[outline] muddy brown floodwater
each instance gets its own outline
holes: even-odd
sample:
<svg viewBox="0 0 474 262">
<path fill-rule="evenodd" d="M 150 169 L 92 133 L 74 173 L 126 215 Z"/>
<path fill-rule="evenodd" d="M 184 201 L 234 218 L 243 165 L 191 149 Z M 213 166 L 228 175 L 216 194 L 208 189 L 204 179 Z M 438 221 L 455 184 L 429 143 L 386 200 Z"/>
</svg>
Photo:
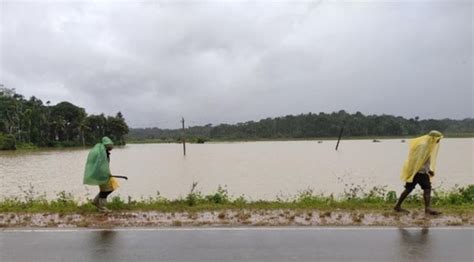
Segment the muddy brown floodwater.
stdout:
<svg viewBox="0 0 474 262">
<path fill-rule="evenodd" d="M 310 188 L 317 193 L 340 194 L 352 184 L 364 186 L 369 189 L 375 186 L 387 186 L 388 190 L 400 191 L 404 187 L 398 176 L 407 154 L 408 144 L 395 139 L 374 143 L 370 140 L 350 140 L 341 142 L 339 151 L 334 150 L 336 141 L 301 141 L 189 144 L 187 148 L 187 156 L 183 157 L 180 144 L 133 144 L 112 150 L 111 169 L 114 174 L 129 176 L 129 181 L 121 181 L 121 187 L 114 195 L 129 196 L 135 198 L 155 196 L 158 190 L 164 197 L 173 199 L 187 194 L 193 182 L 198 182 L 198 189 L 204 193 L 215 191 L 219 185 L 226 187 L 231 195 L 236 196 L 244 195 L 252 199 L 274 199 L 278 196 L 286 197 L 297 195 L 300 191 Z M 54 198 L 59 191 L 72 192 L 76 198 L 81 199 L 92 196 L 97 192 L 96 188 L 82 185 L 82 176 L 88 150 L 42 150 L 31 152 L 0 152 L 0 198 L 5 197 L 22 196 L 30 183 L 37 194 L 45 193 L 48 198 Z M 463 186 L 474 183 L 473 162 L 473 138 L 443 139 L 440 149 L 437 174 L 433 182 L 434 188 L 449 189 L 456 185 Z"/>
</svg>

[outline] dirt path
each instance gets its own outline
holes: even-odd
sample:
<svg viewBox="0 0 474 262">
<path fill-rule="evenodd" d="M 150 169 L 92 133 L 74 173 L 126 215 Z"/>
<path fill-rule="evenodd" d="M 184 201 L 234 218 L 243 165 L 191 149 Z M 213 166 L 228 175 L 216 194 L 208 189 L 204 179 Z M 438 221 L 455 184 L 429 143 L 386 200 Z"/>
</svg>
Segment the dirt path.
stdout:
<svg viewBox="0 0 474 262">
<path fill-rule="evenodd" d="M 128 212 L 115 212 L 107 214 L 96 213 L 88 214 L 29 213 L 0 213 L 0 227 L 56 227 L 60 228 L 77 227 L 107 228 L 112 227 L 148 227 L 191 226 L 447 226 L 474 225 L 474 216 L 470 214 L 456 215 L 427 216 L 422 212 L 413 211 L 409 214 L 400 214 L 389 212 L 322 211 L 314 210 L 300 211 L 296 210 L 228 210 L 226 211 L 209 211 L 192 213 L 184 212 L 175 212 L 171 213 L 152 211 Z"/>
</svg>

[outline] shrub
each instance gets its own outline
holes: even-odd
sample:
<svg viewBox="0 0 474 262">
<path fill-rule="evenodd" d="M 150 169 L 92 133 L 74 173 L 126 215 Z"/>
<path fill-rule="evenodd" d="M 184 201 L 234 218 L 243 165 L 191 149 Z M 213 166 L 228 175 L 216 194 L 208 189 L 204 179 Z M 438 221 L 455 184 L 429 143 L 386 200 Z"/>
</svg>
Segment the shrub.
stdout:
<svg viewBox="0 0 474 262">
<path fill-rule="evenodd" d="M 111 200 L 107 205 L 107 207 L 113 210 L 121 210 L 126 209 L 127 205 L 119 196 L 114 196 Z"/>
<path fill-rule="evenodd" d="M 229 202 L 229 198 L 227 190 L 220 186 L 218 186 L 217 192 L 213 194 L 209 195 L 208 195 L 205 197 L 207 201 L 208 201 L 215 204 L 224 204 Z"/>
<path fill-rule="evenodd" d="M 473 202 L 474 200 L 474 185 L 470 185 L 466 188 L 460 188 L 459 190 L 464 201 L 467 202 Z"/>
<path fill-rule="evenodd" d="M 12 135 L 8 135 L 0 134 L 0 150 L 15 150 L 16 148 L 16 141 L 14 136 Z"/>
<path fill-rule="evenodd" d="M 395 203 L 397 200 L 397 195 L 395 191 L 389 191 L 386 196 L 386 201 L 390 203 Z"/>
</svg>

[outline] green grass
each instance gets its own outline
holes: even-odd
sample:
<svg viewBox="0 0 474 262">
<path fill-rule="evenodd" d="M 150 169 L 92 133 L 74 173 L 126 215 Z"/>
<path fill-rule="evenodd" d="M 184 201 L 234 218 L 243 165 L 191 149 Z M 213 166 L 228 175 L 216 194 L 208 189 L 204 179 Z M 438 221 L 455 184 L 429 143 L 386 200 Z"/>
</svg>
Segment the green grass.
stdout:
<svg viewBox="0 0 474 262">
<path fill-rule="evenodd" d="M 190 193 L 184 198 L 172 200 L 164 198 L 159 195 L 146 199 L 134 200 L 129 197 L 125 200 L 116 196 L 109 199 L 108 208 L 115 211 L 146 211 L 179 212 L 213 211 L 235 209 L 260 210 L 286 209 L 303 210 L 313 209 L 330 211 L 335 210 L 350 211 L 385 212 L 391 210 L 397 198 L 394 191 L 386 192 L 383 187 L 375 187 L 367 192 L 348 190 L 341 196 L 337 198 L 332 196 L 316 195 L 310 190 L 306 190 L 292 199 L 267 201 L 263 200 L 249 201 L 243 196 L 236 198 L 230 198 L 226 190 L 220 186 L 213 194 L 205 195 L 195 191 L 197 183 L 195 183 Z M 0 201 L 0 212 L 17 212 L 38 213 L 42 212 L 73 213 L 87 214 L 97 212 L 96 208 L 89 202 L 81 203 L 75 200 L 71 194 L 61 191 L 54 200 L 46 200 L 44 196 L 32 197 L 30 189 L 24 198 L 11 198 Z M 448 214 L 474 214 L 474 184 L 463 188 L 455 188 L 446 192 L 433 192 L 432 206 Z M 423 202 L 420 194 L 411 194 L 404 204 L 404 208 L 423 208 Z"/>
</svg>

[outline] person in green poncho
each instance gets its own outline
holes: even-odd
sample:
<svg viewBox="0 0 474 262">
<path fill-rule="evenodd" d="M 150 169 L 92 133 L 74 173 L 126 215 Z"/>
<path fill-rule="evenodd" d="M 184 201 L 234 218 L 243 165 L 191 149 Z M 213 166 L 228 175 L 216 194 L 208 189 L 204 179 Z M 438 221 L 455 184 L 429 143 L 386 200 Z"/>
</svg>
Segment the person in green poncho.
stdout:
<svg viewBox="0 0 474 262">
<path fill-rule="evenodd" d="M 113 143 L 111 139 L 107 137 L 103 137 L 100 143 L 96 144 L 89 152 L 85 168 L 83 183 L 87 185 L 98 185 L 100 190 L 97 196 L 93 199 L 92 203 L 102 212 L 106 212 L 110 211 L 106 207 L 107 198 L 113 191 L 119 187 L 118 183 L 114 177 L 112 177 L 109 166 L 110 160 L 110 152 L 113 148 Z"/>
</svg>

